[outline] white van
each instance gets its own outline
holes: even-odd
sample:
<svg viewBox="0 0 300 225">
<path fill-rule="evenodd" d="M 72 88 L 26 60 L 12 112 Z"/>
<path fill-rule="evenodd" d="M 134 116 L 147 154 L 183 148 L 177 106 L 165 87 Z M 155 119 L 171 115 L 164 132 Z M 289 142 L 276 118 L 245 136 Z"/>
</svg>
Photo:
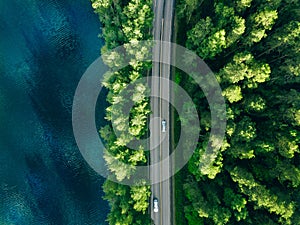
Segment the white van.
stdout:
<svg viewBox="0 0 300 225">
<path fill-rule="evenodd" d="M 162 132 L 166 132 L 166 127 L 167 123 L 165 119 L 163 119 L 161 123 L 162 125 Z"/>
<path fill-rule="evenodd" d="M 153 210 L 154 212 L 158 212 L 159 210 L 158 204 L 158 200 L 159 199 L 155 198 L 153 200 Z"/>
</svg>

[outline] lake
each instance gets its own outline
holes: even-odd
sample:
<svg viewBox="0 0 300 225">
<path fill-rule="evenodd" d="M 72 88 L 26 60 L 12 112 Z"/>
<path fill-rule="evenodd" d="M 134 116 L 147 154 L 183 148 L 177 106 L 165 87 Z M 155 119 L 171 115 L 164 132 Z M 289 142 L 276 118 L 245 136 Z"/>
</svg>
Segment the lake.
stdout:
<svg viewBox="0 0 300 225">
<path fill-rule="evenodd" d="M 97 35 L 101 32 L 98 17 L 94 14 L 89 0 L 15 0 L 5 1 L 1 0 L 0 5 L 0 150 L 0 224 L 40 225 L 47 224 L 59 225 L 64 224 L 107 224 L 105 221 L 109 208 L 103 197 L 102 186 L 104 179 L 93 171 L 83 159 L 77 147 L 72 133 L 71 114 L 73 96 L 79 80 L 86 69 L 100 55 L 100 49 L 103 43 Z"/>
</svg>

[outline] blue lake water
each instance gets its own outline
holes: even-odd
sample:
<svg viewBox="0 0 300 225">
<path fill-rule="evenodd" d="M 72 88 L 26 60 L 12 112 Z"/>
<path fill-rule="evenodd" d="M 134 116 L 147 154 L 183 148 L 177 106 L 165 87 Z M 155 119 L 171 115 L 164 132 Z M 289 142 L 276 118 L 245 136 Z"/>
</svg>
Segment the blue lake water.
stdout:
<svg viewBox="0 0 300 225">
<path fill-rule="evenodd" d="M 87 67 L 99 56 L 100 48 L 103 44 L 97 35 L 101 32 L 98 17 L 94 14 L 89 0 L 0 0 L 0 199 L 0 224 L 34 225 L 53 224 L 106 224 L 105 220 L 108 210 L 108 205 L 103 199 L 102 186 L 104 179 L 94 172 L 83 159 L 75 143 L 72 131 L 71 118 L 71 111 L 73 96 L 78 82 Z"/>
</svg>

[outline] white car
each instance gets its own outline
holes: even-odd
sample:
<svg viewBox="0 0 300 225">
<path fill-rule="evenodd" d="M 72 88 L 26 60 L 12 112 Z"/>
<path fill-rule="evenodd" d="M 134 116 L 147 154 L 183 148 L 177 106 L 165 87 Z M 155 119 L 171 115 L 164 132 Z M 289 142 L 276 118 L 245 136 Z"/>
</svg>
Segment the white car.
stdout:
<svg viewBox="0 0 300 225">
<path fill-rule="evenodd" d="M 161 123 L 162 125 L 162 132 L 166 132 L 166 127 L 167 123 L 165 119 L 163 119 Z"/>
<path fill-rule="evenodd" d="M 158 204 L 158 200 L 159 199 L 155 198 L 153 200 L 153 208 L 154 212 L 158 212 L 159 210 Z"/>
</svg>

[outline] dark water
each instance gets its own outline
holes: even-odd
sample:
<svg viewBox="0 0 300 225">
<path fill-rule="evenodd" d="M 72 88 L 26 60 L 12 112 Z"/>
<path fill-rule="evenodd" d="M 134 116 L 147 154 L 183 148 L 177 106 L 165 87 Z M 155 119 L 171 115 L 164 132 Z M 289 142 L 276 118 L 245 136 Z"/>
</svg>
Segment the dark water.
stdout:
<svg viewBox="0 0 300 225">
<path fill-rule="evenodd" d="M 88 167 L 82 158 L 73 138 L 71 122 L 71 109 L 74 91 L 80 78 L 87 67 L 98 57 L 102 43 L 98 36 L 100 32 L 100 25 L 97 17 L 92 11 L 90 0 L 0 0 L 0 171 L 0 224 L 94 224 L 105 224 L 105 220 L 108 209 L 107 203 L 102 200 L 103 193 L 101 187 L 104 180 Z"/>
</svg>

